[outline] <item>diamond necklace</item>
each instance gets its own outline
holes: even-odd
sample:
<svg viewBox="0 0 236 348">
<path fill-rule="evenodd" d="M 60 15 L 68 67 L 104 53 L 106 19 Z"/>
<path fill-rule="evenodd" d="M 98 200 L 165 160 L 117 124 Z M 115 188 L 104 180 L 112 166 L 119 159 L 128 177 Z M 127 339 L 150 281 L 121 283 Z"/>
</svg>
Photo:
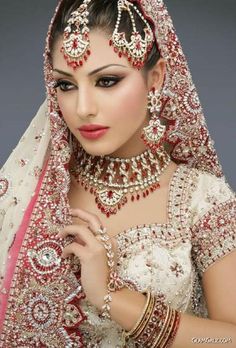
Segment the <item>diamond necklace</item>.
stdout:
<svg viewBox="0 0 236 348">
<path fill-rule="evenodd" d="M 159 181 L 162 173 L 171 161 L 170 156 L 162 147 L 154 154 L 148 149 L 140 155 L 127 159 L 113 158 L 109 156 L 91 156 L 82 149 L 78 153 L 74 166 L 71 170 L 71 173 L 79 184 L 87 191 L 94 195 L 97 206 L 107 217 L 118 212 L 128 201 L 128 196 L 132 202 L 146 197 L 160 187 Z"/>
</svg>

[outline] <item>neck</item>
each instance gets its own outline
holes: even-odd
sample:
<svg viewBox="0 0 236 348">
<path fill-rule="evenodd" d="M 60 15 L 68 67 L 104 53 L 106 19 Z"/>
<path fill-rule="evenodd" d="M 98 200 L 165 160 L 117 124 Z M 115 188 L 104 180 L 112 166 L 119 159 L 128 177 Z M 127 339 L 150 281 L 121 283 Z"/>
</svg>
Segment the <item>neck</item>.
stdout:
<svg viewBox="0 0 236 348">
<path fill-rule="evenodd" d="M 147 150 L 147 148 L 145 144 L 141 138 L 142 128 L 148 125 L 148 119 L 146 119 L 143 124 L 139 127 L 133 136 L 124 144 L 118 149 L 114 152 L 109 155 L 111 157 L 115 158 L 128 159 L 130 158 L 135 157 L 143 153 Z"/>
<path fill-rule="evenodd" d="M 109 157 L 115 158 L 128 159 L 140 155 L 146 151 L 147 149 L 146 145 L 142 141 L 138 142 L 136 141 L 135 143 L 129 142 L 127 143 L 119 149 L 109 155 Z"/>
<path fill-rule="evenodd" d="M 146 154 L 150 151 L 151 153 L 151 150 L 144 146 L 144 147 L 139 149 L 135 149 L 135 151 L 116 151 L 110 154 L 106 155 L 96 155 L 94 156 L 88 153 L 81 147 L 79 150 L 78 154 L 85 156 L 88 158 L 93 158 L 97 160 L 102 159 L 106 159 L 108 162 L 112 160 L 119 161 L 128 161 L 132 159 L 138 158 L 138 157 Z"/>
</svg>

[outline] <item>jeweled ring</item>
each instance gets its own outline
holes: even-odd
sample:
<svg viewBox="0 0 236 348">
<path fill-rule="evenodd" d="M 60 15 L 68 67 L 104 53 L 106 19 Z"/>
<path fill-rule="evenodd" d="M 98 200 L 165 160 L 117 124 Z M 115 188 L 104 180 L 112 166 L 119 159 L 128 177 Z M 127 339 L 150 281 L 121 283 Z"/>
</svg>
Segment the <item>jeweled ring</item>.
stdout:
<svg viewBox="0 0 236 348">
<path fill-rule="evenodd" d="M 105 227 L 100 226 L 100 227 L 95 233 L 96 236 L 102 236 L 106 234 L 107 230 Z"/>
</svg>

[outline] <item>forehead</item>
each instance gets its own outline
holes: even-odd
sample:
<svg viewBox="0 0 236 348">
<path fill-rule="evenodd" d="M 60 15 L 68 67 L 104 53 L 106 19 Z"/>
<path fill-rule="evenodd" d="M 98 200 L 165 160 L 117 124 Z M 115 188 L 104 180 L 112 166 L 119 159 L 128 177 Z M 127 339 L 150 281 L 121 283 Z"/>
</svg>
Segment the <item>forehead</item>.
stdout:
<svg viewBox="0 0 236 348">
<path fill-rule="evenodd" d="M 77 70 L 86 70 L 90 71 L 95 69 L 102 65 L 117 64 L 121 64 L 126 66 L 131 69 L 130 65 L 126 57 L 119 57 L 114 51 L 113 47 L 109 46 L 109 36 L 105 32 L 98 30 L 92 30 L 89 35 L 91 55 L 89 57 L 87 62 L 80 68 Z M 62 36 L 56 41 L 53 52 L 52 57 L 53 68 L 64 69 L 67 71 L 73 71 L 73 69 L 67 65 L 67 63 L 63 56 L 61 49 L 63 41 L 63 37 Z"/>
</svg>

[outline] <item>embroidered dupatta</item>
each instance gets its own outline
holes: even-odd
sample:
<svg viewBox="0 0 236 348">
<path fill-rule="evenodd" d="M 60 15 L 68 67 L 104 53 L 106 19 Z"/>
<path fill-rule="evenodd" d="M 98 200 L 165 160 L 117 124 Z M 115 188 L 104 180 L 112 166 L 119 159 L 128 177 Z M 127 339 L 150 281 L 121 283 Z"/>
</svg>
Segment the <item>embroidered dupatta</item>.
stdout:
<svg viewBox="0 0 236 348">
<path fill-rule="evenodd" d="M 69 213 L 68 191 L 70 186 L 69 163 L 71 156 L 69 141 L 69 131 L 63 119 L 57 102 L 56 91 L 54 87 L 50 59 L 50 50 L 51 30 L 56 17 L 62 8 L 65 0 L 61 0 L 57 7 L 48 32 L 45 53 L 45 77 L 47 92 L 47 101 L 42 106 L 18 145 L 0 172 L 0 200 L 1 204 L 0 215 L 0 284 L 1 288 L 0 303 L 0 345 L 7 348 L 17 345 L 32 347 L 83 347 L 83 342 L 79 327 L 86 318 L 80 308 L 80 299 L 84 297 L 81 287 L 79 263 L 73 258 L 65 260 L 60 258 L 64 245 L 56 239 L 56 233 L 66 225 L 72 223 Z M 207 128 L 198 97 L 187 63 L 167 9 L 162 0 L 139 0 L 145 16 L 154 23 L 156 39 L 161 55 L 167 61 L 167 71 L 163 90 L 162 101 L 164 106 L 161 117 L 168 121 L 167 141 L 174 147 L 171 154 L 173 160 L 222 176 L 221 168 Z"/>
</svg>

